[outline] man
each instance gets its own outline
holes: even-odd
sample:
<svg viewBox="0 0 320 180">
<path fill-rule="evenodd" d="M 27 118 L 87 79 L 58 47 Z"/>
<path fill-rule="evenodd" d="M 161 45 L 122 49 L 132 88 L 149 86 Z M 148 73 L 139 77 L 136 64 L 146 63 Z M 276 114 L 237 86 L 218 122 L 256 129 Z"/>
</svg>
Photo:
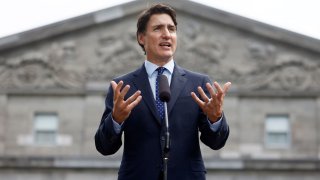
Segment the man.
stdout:
<svg viewBox="0 0 320 180">
<path fill-rule="evenodd" d="M 222 109 L 223 99 L 231 83 L 226 83 L 222 89 L 216 81 L 211 86 L 208 76 L 203 75 L 186 70 L 175 64 L 173 58 L 177 45 L 177 24 L 175 11 L 167 5 L 157 4 L 144 11 L 140 16 L 137 23 L 137 41 L 146 54 L 146 59 L 142 67 L 133 72 L 127 74 L 112 81 L 105 102 L 106 108 L 95 136 L 96 149 L 103 155 L 114 154 L 122 144 L 121 134 L 124 133 L 124 150 L 118 178 L 120 180 L 154 180 L 161 179 L 163 172 L 164 124 L 163 109 L 157 109 L 160 104 L 158 95 L 157 76 L 162 73 L 168 77 L 171 91 L 171 99 L 168 104 L 168 108 L 170 139 L 170 148 L 167 174 L 169 180 L 204 180 L 206 173 L 199 145 L 199 130 L 201 133 L 200 140 L 215 151 L 223 147 L 229 135 L 229 129 Z"/>
</svg>

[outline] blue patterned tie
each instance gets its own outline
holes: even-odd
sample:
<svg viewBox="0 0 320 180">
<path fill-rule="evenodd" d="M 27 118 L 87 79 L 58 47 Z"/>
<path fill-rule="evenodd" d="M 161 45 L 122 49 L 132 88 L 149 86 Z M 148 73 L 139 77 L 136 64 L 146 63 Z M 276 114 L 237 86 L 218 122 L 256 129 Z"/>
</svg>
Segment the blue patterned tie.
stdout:
<svg viewBox="0 0 320 180">
<path fill-rule="evenodd" d="M 155 70 L 158 72 L 156 80 L 156 107 L 162 121 L 164 118 L 164 103 L 160 100 L 159 93 L 159 79 L 158 81 L 160 74 L 161 76 L 166 68 L 162 67 L 159 67 Z"/>
</svg>

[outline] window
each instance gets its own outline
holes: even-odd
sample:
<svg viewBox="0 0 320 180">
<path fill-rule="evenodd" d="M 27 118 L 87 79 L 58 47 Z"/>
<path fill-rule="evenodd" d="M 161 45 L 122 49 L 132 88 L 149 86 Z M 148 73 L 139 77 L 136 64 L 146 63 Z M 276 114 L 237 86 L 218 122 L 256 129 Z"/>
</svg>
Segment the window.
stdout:
<svg viewBox="0 0 320 180">
<path fill-rule="evenodd" d="M 55 145 L 57 141 L 57 136 L 58 122 L 58 118 L 57 114 L 53 113 L 37 113 L 36 115 L 35 113 L 34 126 L 34 140 L 35 144 L 40 145 Z"/>
<path fill-rule="evenodd" d="M 291 139 L 290 134 L 290 130 L 289 119 L 287 115 L 269 115 L 266 117 L 265 126 L 265 130 L 266 134 L 265 139 L 265 143 L 266 147 L 271 148 L 289 148 Z"/>
</svg>

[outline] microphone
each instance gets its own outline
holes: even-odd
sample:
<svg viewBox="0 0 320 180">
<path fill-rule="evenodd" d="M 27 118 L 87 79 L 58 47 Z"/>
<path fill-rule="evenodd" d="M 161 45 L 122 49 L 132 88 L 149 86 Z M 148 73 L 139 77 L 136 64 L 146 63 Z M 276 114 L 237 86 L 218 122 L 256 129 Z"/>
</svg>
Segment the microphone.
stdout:
<svg viewBox="0 0 320 180">
<path fill-rule="evenodd" d="M 161 101 L 165 102 L 169 102 L 171 97 L 171 94 L 169 85 L 168 80 L 166 76 L 162 74 L 158 77 L 159 79 L 159 97 Z"/>
</svg>

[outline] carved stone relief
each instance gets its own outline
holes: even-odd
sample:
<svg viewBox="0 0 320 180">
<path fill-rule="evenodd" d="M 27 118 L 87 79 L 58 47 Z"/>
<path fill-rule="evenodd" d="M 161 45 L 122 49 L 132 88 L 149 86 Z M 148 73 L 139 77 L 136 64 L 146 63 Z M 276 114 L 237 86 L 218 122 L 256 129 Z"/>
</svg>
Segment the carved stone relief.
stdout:
<svg viewBox="0 0 320 180">
<path fill-rule="evenodd" d="M 178 39 L 178 48 L 177 53 L 175 58 L 179 65 L 197 72 L 201 72 L 209 75 L 214 77 L 213 73 L 225 76 L 225 72 L 220 68 L 222 65 L 221 63 L 225 57 L 227 53 L 228 49 L 227 43 L 223 37 L 218 37 L 210 34 L 210 29 L 202 24 L 194 20 L 187 20 L 183 26 L 187 26 L 182 28 L 184 32 L 179 32 Z"/>
<path fill-rule="evenodd" d="M 53 59 L 58 66 L 58 64 L 60 65 L 67 61 L 69 61 L 76 60 L 77 56 L 76 55 L 76 47 L 75 42 L 71 41 L 66 41 L 62 43 L 53 43 L 51 48 L 53 53 L 50 53 L 50 59 Z"/>
<path fill-rule="evenodd" d="M 248 46 L 248 51 L 252 60 L 256 62 L 258 65 L 249 72 L 245 74 L 241 74 L 237 80 L 241 89 L 262 90 L 278 90 L 294 92 L 308 90 L 315 90 L 319 89 L 320 85 L 319 80 L 320 75 L 319 71 L 320 67 L 320 64 L 305 58 L 293 54 L 282 52 L 281 54 L 280 52 L 276 53 L 276 49 L 272 45 L 252 44 Z"/>
<path fill-rule="evenodd" d="M 88 81 L 106 81 L 135 69 L 143 64 L 144 59 L 142 51 L 138 45 L 137 46 L 135 32 L 129 30 L 123 33 L 119 32 L 115 33 L 108 32 L 105 34 L 101 35 L 98 43 L 98 47 L 96 50 L 96 54 L 99 60 L 97 64 L 93 67 L 89 67 L 87 73 Z"/>
<path fill-rule="evenodd" d="M 0 64 L 0 76 L 1 82 L 0 88 L 3 89 L 23 88 L 32 89 L 37 88 L 43 89 L 55 87 L 66 88 L 79 88 L 83 86 L 83 78 L 79 73 L 75 72 L 68 71 L 64 69 L 64 64 L 66 59 L 72 57 L 74 53 L 75 45 L 69 42 L 66 44 L 59 45 L 57 44 L 53 44 L 49 54 L 41 53 L 43 52 L 30 51 L 23 54 L 21 56 L 13 57 L 6 59 Z"/>
</svg>

